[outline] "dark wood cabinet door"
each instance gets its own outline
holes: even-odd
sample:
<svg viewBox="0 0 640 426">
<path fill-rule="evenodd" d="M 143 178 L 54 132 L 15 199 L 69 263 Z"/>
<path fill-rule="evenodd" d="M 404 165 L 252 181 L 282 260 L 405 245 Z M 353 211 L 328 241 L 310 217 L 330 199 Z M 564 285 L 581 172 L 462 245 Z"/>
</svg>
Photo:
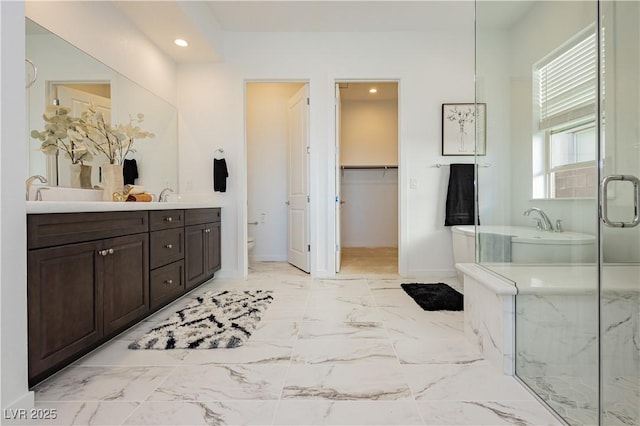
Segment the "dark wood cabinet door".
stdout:
<svg viewBox="0 0 640 426">
<path fill-rule="evenodd" d="M 221 262 L 221 248 L 220 221 L 215 223 L 209 223 L 205 225 L 206 252 L 207 266 L 206 274 L 208 278 L 212 277 L 216 271 L 220 270 Z"/>
<path fill-rule="evenodd" d="M 186 288 L 187 290 L 199 284 L 205 279 L 207 272 L 207 267 L 205 253 L 206 249 L 205 228 L 205 224 L 200 225 L 194 225 L 185 227 L 185 260 Z"/>
<path fill-rule="evenodd" d="M 102 286 L 104 290 L 104 331 L 107 335 L 128 325 L 145 315 L 149 310 L 149 238 L 147 233 L 104 240 L 102 244 L 103 250 L 97 255 L 103 258 L 103 272 L 98 277 L 102 279 Z"/>
<path fill-rule="evenodd" d="M 102 299 L 101 288 L 96 285 L 96 277 L 102 267 L 102 258 L 97 254 L 101 247 L 101 242 L 88 242 L 30 251 L 28 255 L 28 308 L 29 376 L 30 380 L 63 362 L 98 340 L 103 336 Z"/>
</svg>

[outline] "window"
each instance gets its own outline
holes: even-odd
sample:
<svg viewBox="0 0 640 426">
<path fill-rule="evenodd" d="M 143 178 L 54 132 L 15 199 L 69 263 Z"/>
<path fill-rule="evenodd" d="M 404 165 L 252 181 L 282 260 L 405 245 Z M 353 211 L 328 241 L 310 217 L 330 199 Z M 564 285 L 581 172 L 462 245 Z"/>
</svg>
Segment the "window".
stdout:
<svg viewBox="0 0 640 426">
<path fill-rule="evenodd" d="M 596 167 L 597 133 L 596 119 L 597 85 L 597 55 L 596 34 L 591 28 L 534 66 L 534 91 L 537 100 L 534 114 L 538 127 L 533 142 L 533 198 L 557 198 L 592 197 L 596 195 Z"/>
</svg>

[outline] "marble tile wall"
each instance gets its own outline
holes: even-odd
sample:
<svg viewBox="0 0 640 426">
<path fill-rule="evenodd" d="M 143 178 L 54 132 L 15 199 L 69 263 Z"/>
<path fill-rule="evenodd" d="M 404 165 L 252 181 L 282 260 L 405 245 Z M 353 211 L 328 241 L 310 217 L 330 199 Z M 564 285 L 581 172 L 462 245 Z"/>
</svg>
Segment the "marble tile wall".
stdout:
<svg viewBox="0 0 640 426">
<path fill-rule="evenodd" d="M 516 373 L 571 424 L 594 424 L 598 417 L 598 355 L 598 345 L 602 346 L 602 402 L 603 420 L 610 425 L 637 425 L 640 418 L 638 414 L 640 402 L 640 359 L 638 325 L 638 292 L 603 292 L 601 310 L 599 314 L 597 293 L 544 295 L 522 294 L 516 297 L 517 320 L 516 325 Z M 599 327 L 603 330 L 601 344 L 598 337 Z M 598 314 L 602 322 L 599 326 Z"/>
<path fill-rule="evenodd" d="M 471 276 L 465 274 L 464 281 L 464 313 L 464 330 L 467 337 L 480 351 L 486 359 L 500 371 L 508 375 L 514 375 L 514 331 L 513 327 L 514 321 L 514 297 L 510 295 L 499 295 Z"/>
</svg>

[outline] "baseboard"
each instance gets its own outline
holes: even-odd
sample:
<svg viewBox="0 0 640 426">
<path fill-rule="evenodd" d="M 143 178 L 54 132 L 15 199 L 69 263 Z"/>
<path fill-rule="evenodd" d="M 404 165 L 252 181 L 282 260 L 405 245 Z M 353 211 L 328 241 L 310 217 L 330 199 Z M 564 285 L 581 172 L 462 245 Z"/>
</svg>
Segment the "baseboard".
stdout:
<svg viewBox="0 0 640 426">
<path fill-rule="evenodd" d="M 409 269 L 407 272 L 406 277 L 456 277 L 456 269 Z"/>
<path fill-rule="evenodd" d="M 13 412 L 17 412 L 19 410 L 28 410 L 34 408 L 35 404 L 35 397 L 33 391 L 28 391 L 22 396 L 16 400 L 7 407 L 3 409 L 3 412 L 7 412 L 13 409 Z"/>
</svg>

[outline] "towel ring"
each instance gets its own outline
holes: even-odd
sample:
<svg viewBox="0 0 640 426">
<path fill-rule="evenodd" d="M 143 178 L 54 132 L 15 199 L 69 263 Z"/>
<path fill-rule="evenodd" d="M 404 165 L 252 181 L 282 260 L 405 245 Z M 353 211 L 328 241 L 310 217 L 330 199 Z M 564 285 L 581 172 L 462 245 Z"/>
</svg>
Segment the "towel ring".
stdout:
<svg viewBox="0 0 640 426">
<path fill-rule="evenodd" d="M 34 63 L 29 59 L 25 57 L 25 61 L 32 66 L 33 70 L 33 76 L 31 80 L 26 84 L 25 88 L 29 88 L 36 82 L 37 78 L 38 70 Z"/>
</svg>

